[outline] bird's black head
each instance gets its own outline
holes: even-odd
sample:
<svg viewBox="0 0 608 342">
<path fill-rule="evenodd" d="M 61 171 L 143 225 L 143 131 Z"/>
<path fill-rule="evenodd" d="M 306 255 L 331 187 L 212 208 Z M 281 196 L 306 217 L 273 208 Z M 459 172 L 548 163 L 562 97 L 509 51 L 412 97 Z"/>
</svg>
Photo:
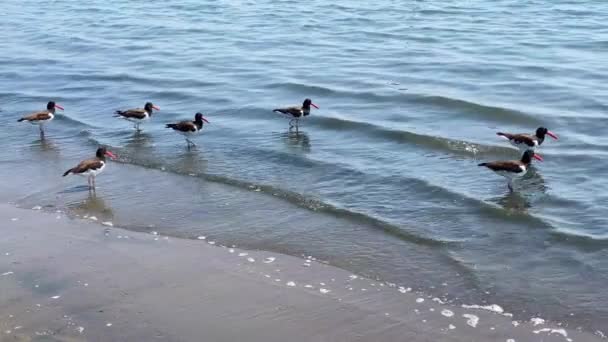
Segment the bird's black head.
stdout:
<svg viewBox="0 0 608 342">
<path fill-rule="evenodd" d="M 54 110 L 56 105 L 54 101 L 49 101 L 47 104 L 47 110 Z"/>
<path fill-rule="evenodd" d="M 107 156 L 108 156 L 112 159 L 116 159 L 116 154 L 115 156 L 112 152 L 108 151 L 106 147 L 99 147 L 96 152 L 96 156 L 97 158 L 105 161 L 106 157 Z"/>
<path fill-rule="evenodd" d="M 542 162 L 544 160 L 543 159 L 540 155 L 536 154 L 533 150 L 526 150 L 522 156 L 521 161 L 523 163 L 527 165 L 531 163 L 532 158 L 537 159 L 537 160 Z"/>
<path fill-rule="evenodd" d="M 159 107 L 150 102 L 147 102 L 144 107 L 144 110 L 149 113 L 152 114 L 153 110 L 155 110 L 159 111 L 160 109 Z"/>
<path fill-rule="evenodd" d="M 107 152 L 107 148 L 105 147 L 99 147 L 96 152 L 96 157 L 100 159 L 105 159 L 106 154 Z"/>
<path fill-rule="evenodd" d="M 535 134 L 538 138 L 543 139 L 544 139 L 546 134 L 547 134 L 548 130 L 547 128 L 543 127 L 538 127 Z"/>
<path fill-rule="evenodd" d="M 317 109 L 319 109 L 319 107 L 313 103 L 312 104 L 312 100 L 308 98 L 306 98 L 303 103 L 303 106 L 302 106 L 304 110 L 308 110 L 309 111 L 311 106 Z"/>
<path fill-rule="evenodd" d="M 195 115 L 195 120 L 194 122 L 200 127 L 202 127 L 203 123 L 203 122 L 208 123 L 210 122 L 204 117 L 202 113 L 198 112 Z"/>
</svg>

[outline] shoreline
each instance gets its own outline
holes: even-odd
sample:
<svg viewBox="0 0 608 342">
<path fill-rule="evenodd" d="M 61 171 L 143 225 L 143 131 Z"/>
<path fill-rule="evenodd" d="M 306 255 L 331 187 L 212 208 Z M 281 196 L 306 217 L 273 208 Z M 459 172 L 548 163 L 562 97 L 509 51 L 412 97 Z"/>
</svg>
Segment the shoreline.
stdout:
<svg viewBox="0 0 608 342">
<path fill-rule="evenodd" d="M 50 340 L 123 341 L 147 340 L 184 341 L 208 340 L 213 341 L 398 341 L 564 341 L 600 341 L 600 337 L 589 332 L 573 330 L 548 322 L 513 322 L 499 307 L 469 308 L 441 304 L 441 300 L 394 285 L 360 277 L 342 269 L 314 261 L 265 251 L 251 251 L 211 245 L 213 241 L 183 239 L 124 230 L 88 220 L 70 219 L 63 213 L 44 213 L 0 203 L 0 220 L 4 222 L 3 238 L 0 242 L 0 333 L 3 341 L 22 341 L 44 336 Z"/>
</svg>

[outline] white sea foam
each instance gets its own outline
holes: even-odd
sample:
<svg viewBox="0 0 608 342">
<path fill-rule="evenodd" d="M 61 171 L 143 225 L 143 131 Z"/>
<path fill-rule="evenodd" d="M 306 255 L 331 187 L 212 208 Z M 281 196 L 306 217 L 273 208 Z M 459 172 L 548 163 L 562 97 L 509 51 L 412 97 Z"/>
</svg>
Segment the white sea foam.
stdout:
<svg viewBox="0 0 608 342">
<path fill-rule="evenodd" d="M 271 263 L 275 261 L 277 259 L 274 257 L 267 257 L 266 259 L 265 257 L 264 263 Z"/>
<path fill-rule="evenodd" d="M 62 296 L 57 295 L 52 297 L 50 298 L 52 299 L 58 299 Z"/>
<path fill-rule="evenodd" d="M 292 281 L 290 281 L 286 283 L 286 285 L 292 287 L 296 286 L 296 283 Z"/>
<path fill-rule="evenodd" d="M 326 294 L 332 291 L 329 290 L 324 288 L 320 288 L 319 290 L 322 294 Z"/>
<path fill-rule="evenodd" d="M 568 336 L 568 335 L 565 329 L 555 329 L 547 328 L 543 328 L 541 329 L 532 331 L 534 332 L 532 333 L 538 334 L 543 332 L 547 332 L 549 334 L 557 334 L 562 335 L 562 336 L 567 338 Z"/>
<path fill-rule="evenodd" d="M 228 253 L 233 253 L 236 251 L 232 248 L 231 247 L 228 251 L 230 252 Z"/>
<path fill-rule="evenodd" d="M 239 257 L 243 257 L 248 255 L 248 253 L 245 253 L 243 252 L 238 254 Z"/>
<path fill-rule="evenodd" d="M 423 303 L 425 299 L 423 298 L 417 298 L 416 301 L 418 303 Z"/>
<path fill-rule="evenodd" d="M 484 306 L 478 305 L 467 305 L 463 304 L 462 307 L 468 309 L 481 309 L 494 312 L 497 313 L 502 314 L 504 311 L 502 307 L 496 304 L 488 305 Z"/>
<path fill-rule="evenodd" d="M 200 240 L 204 240 L 207 238 L 204 236 L 198 236 L 197 239 Z"/>
<path fill-rule="evenodd" d="M 479 317 L 475 315 L 471 314 L 463 314 L 462 316 L 467 319 L 467 321 L 466 323 L 470 326 L 474 328 L 476 327 L 479 321 Z"/>
<path fill-rule="evenodd" d="M 110 221 L 105 221 L 101 223 L 102 225 L 106 226 L 113 227 L 113 223 Z"/>
<path fill-rule="evenodd" d="M 34 210 L 41 210 L 42 208 L 42 207 L 38 205 L 31 208 Z"/>
<path fill-rule="evenodd" d="M 531 318 L 530 321 L 534 326 L 545 324 L 545 320 L 541 318 L 535 317 L 533 318 Z"/>
<path fill-rule="evenodd" d="M 255 262 L 255 259 L 251 257 L 250 257 L 246 259 L 248 260 L 247 261 L 251 263 Z"/>
<path fill-rule="evenodd" d="M 1 276 L 5 276 L 14 274 L 14 272 L 10 271 L 6 272 L 5 272 L 1 274 L 0 275 Z"/>
<path fill-rule="evenodd" d="M 445 309 L 441 311 L 441 314 L 446 317 L 452 317 L 454 316 L 454 312 L 450 310 L 446 309 Z"/>
<path fill-rule="evenodd" d="M 412 289 L 408 287 L 409 288 L 402 287 L 402 286 L 398 288 L 398 291 L 401 293 L 407 293 L 412 291 Z"/>
<path fill-rule="evenodd" d="M 449 330 L 454 330 L 456 327 L 452 324 L 451 324 L 448 326 Z"/>
<path fill-rule="evenodd" d="M 440 304 L 444 304 L 446 303 L 439 298 L 436 297 L 431 300 Z"/>
</svg>

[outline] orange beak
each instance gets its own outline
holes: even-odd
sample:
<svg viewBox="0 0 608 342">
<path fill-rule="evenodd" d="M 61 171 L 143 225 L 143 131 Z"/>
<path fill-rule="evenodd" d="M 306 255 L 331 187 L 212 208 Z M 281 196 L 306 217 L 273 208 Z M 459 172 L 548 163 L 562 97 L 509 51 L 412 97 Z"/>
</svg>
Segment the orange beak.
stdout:
<svg viewBox="0 0 608 342">
<path fill-rule="evenodd" d="M 106 151 L 105 154 L 107 156 L 114 160 L 117 159 L 117 156 L 111 152 L 110 151 Z"/>
</svg>

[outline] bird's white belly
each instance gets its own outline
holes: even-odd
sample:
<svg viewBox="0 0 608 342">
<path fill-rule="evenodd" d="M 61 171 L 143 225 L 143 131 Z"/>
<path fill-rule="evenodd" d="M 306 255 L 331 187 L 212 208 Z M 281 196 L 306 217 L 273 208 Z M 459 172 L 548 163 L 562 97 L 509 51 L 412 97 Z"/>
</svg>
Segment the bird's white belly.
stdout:
<svg viewBox="0 0 608 342">
<path fill-rule="evenodd" d="M 81 173 L 76 174 L 83 177 L 89 177 L 93 176 L 94 177 L 102 173 L 106 166 L 105 162 L 101 167 L 95 170 L 88 170 L 88 171 Z"/>
<path fill-rule="evenodd" d="M 40 126 L 44 125 L 48 123 L 54 119 L 54 117 L 52 114 L 51 117 L 49 119 L 43 120 L 34 121 L 30 121 L 29 120 L 30 124 Z"/>
<path fill-rule="evenodd" d="M 140 119 L 127 117 L 125 120 L 135 123 L 142 123 L 148 121 L 150 118 L 149 114 L 148 116 L 147 114 L 144 118 Z"/>
<path fill-rule="evenodd" d="M 511 140 L 509 141 L 511 145 L 519 149 L 523 152 L 530 150 L 535 151 L 538 146 L 538 144 L 535 140 L 534 146 L 530 146 L 526 144 L 523 142 L 518 142 L 514 140 Z"/>
</svg>

